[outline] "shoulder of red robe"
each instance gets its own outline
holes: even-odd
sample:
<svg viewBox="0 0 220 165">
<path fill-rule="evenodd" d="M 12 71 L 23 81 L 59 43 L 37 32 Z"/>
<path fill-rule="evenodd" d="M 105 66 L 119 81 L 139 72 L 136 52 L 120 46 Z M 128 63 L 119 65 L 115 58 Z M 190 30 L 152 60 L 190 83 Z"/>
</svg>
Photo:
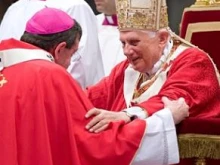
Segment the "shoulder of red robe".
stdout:
<svg viewBox="0 0 220 165">
<path fill-rule="evenodd" d="M 33 60 L 45 60 L 53 62 L 54 61 L 53 56 L 49 53 L 43 50 L 29 44 L 13 39 L 8 39 L 10 40 L 5 40 L 1 42 L 0 47 L 0 71 L 7 67 L 23 62 Z"/>
</svg>

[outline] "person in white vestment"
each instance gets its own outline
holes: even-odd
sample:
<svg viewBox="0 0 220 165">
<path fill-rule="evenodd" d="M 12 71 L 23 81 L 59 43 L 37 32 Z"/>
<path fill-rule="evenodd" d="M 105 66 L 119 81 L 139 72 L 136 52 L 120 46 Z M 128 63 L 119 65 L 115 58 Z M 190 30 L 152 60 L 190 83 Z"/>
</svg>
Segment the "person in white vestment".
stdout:
<svg viewBox="0 0 220 165">
<path fill-rule="evenodd" d="M 98 22 L 98 26 L 104 25 L 108 25 L 117 27 L 118 25 L 117 17 L 116 13 L 116 9 L 115 0 L 105 0 L 101 1 L 97 0 L 94 0 L 96 6 L 96 10 L 100 12 L 100 14 L 96 15 Z"/>
<path fill-rule="evenodd" d="M 109 74 L 114 66 L 125 59 L 121 43 L 119 39 L 118 23 L 117 19 L 116 12 L 115 0 L 105 0 L 101 1 L 97 0 L 95 0 L 96 10 L 102 13 L 97 15 L 98 29 L 99 40 L 101 51 L 104 68 L 105 74 L 105 76 L 109 75 Z"/>
<path fill-rule="evenodd" d="M 0 28 L 0 40 L 7 39 L 12 37 L 19 40 L 24 31 L 26 23 L 36 12 L 45 7 L 52 7 L 60 9 L 66 12 L 73 18 L 77 20 L 82 27 L 83 33 L 80 43 L 79 48 L 75 55 L 72 57 L 71 64 L 68 69 L 71 74 L 78 82 L 81 86 L 83 88 L 94 84 L 101 79 L 104 75 L 104 71 L 100 49 L 98 41 L 97 27 L 94 22 L 96 22 L 96 18 L 92 10 L 87 3 L 83 0 L 65 0 L 65 4 L 63 0 L 48 0 L 44 1 L 38 0 L 20 0 L 10 6 L 6 12 L 1 23 Z"/>
</svg>

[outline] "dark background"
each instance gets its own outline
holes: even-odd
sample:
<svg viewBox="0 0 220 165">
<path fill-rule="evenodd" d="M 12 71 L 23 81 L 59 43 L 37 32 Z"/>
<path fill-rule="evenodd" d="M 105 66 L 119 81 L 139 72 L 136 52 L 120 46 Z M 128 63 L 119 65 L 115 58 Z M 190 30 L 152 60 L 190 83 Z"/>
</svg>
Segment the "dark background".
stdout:
<svg viewBox="0 0 220 165">
<path fill-rule="evenodd" d="M 188 7 L 195 3 L 196 0 L 166 0 L 167 2 L 168 9 L 169 25 L 172 30 L 177 34 L 179 34 L 179 26 L 182 16 L 183 11 L 185 7 Z"/>
</svg>

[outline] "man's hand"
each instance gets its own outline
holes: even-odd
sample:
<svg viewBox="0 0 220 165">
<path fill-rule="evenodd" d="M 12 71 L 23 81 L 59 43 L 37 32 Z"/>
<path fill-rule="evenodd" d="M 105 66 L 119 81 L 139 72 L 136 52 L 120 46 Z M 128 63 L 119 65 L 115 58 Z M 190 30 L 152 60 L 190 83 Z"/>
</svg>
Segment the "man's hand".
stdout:
<svg viewBox="0 0 220 165">
<path fill-rule="evenodd" d="M 177 100 L 172 101 L 167 98 L 168 97 L 163 97 L 162 100 L 164 104 L 164 108 L 169 108 L 173 116 L 174 122 L 176 124 L 180 123 L 183 120 L 187 117 L 189 116 L 189 107 L 186 103 L 184 99 L 185 98 L 180 98 Z"/>
<path fill-rule="evenodd" d="M 110 122 L 118 121 L 122 120 L 126 121 L 124 122 L 126 123 L 130 121 L 130 119 L 126 114 L 125 112 L 114 112 L 100 109 L 94 108 L 90 110 L 89 110 L 85 116 L 86 118 L 90 118 L 90 117 L 94 116 L 92 120 L 86 125 L 86 130 L 87 128 L 90 132 L 94 132 L 96 133 L 100 132 L 104 130 L 108 127 Z"/>
</svg>

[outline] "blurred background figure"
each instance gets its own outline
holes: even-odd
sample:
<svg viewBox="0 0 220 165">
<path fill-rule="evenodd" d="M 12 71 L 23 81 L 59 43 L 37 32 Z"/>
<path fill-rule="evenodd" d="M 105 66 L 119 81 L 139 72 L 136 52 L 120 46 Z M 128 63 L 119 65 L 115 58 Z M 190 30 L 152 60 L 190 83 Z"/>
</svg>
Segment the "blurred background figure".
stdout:
<svg viewBox="0 0 220 165">
<path fill-rule="evenodd" d="M 94 0 L 96 6 L 96 10 L 100 12 L 100 13 L 102 13 L 97 15 L 98 23 L 98 24 L 105 25 L 117 26 L 118 25 L 116 13 L 116 9 L 115 0 Z"/>
<path fill-rule="evenodd" d="M 79 48 L 75 55 L 72 58 L 71 64 L 68 69 L 71 74 L 78 82 L 82 88 L 94 84 L 98 81 L 104 76 L 104 72 L 98 39 L 97 28 L 96 22 L 96 18 L 92 10 L 87 3 L 83 0 L 71 1 L 73 0 L 65 0 L 64 4 L 62 0 L 48 0 L 44 1 L 38 0 L 20 0 L 10 6 L 5 14 L 0 26 L 0 41 L 12 37 L 19 40 L 24 31 L 27 20 L 33 16 L 36 12 L 45 7 L 51 7 L 60 9 L 68 13 L 71 17 L 76 19 L 82 27 L 83 32 L 82 37 L 80 41 Z"/>
<path fill-rule="evenodd" d="M 96 9 L 95 3 L 94 0 L 85 0 L 89 5 L 92 9 L 94 13 L 95 14 L 99 14 L 99 13 Z"/>
<path fill-rule="evenodd" d="M 125 59 L 124 53 L 123 52 L 121 43 L 119 39 L 118 23 L 116 13 L 116 9 L 115 0 L 94 0 L 96 6 L 96 10 L 101 13 L 97 15 L 98 28 L 99 42 L 101 50 L 102 58 L 104 67 L 105 75 L 109 75 L 110 72 L 113 67 L 117 64 Z"/>
</svg>

